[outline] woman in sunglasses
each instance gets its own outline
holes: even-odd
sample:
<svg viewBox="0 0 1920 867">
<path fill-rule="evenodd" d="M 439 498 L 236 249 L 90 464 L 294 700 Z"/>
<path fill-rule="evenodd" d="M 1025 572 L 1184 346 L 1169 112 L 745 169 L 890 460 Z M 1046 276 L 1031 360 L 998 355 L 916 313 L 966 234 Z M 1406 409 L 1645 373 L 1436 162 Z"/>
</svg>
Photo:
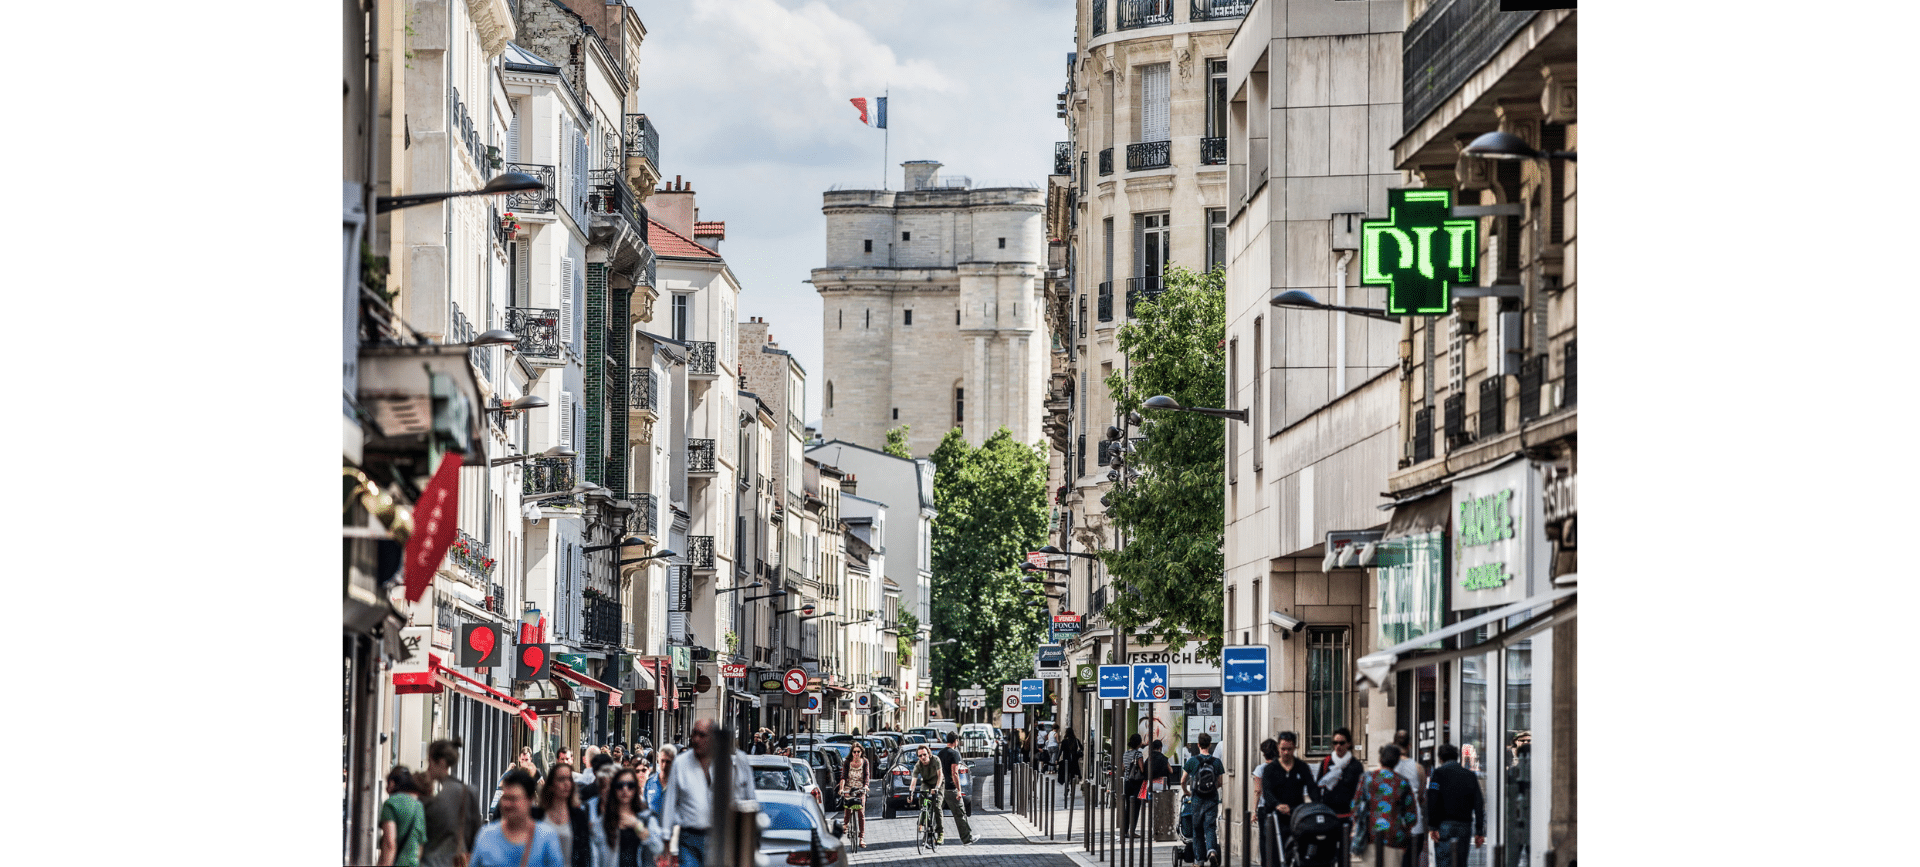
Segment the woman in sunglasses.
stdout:
<svg viewBox="0 0 1920 867">
<path fill-rule="evenodd" d="M 531 812 L 534 820 L 549 822 L 560 838 L 563 861 L 571 867 L 591 867 L 592 863 L 589 824 L 589 818 L 584 808 L 579 805 L 571 765 L 558 762 L 549 768 L 549 774 L 539 790 L 537 803 Z"/>
<path fill-rule="evenodd" d="M 657 827 L 641 793 L 640 780 L 632 769 L 620 769 L 610 780 L 608 792 L 602 801 L 602 815 L 598 817 L 594 827 L 594 843 L 599 854 L 594 863 L 606 867 L 640 867 L 644 864 L 650 864 L 657 853 Z"/>
<path fill-rule="evenodd" d="M 864 849 L 864 822 L 865 802 L 870 780 L 870 773 L 863 746 L 856 744 L 850 748 L 841 785 L 840 795 L 842 807 L 845 812 L 845 827 L 853 837 L 857 848 Z"/>
</svg>

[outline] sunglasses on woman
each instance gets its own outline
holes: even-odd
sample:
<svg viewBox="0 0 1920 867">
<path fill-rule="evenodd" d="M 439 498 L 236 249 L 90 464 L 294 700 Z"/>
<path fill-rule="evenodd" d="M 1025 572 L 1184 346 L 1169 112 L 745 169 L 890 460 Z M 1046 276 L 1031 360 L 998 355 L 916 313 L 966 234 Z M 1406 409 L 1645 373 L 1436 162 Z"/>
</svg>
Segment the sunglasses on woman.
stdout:
<svg viewBox="0 0 1920 867">
<path fill-rule="evenodd" d="M 631 781 L 624 781 L 615 785 L 615 790 L 638 790 L 638 783 Z"/>
</svg>

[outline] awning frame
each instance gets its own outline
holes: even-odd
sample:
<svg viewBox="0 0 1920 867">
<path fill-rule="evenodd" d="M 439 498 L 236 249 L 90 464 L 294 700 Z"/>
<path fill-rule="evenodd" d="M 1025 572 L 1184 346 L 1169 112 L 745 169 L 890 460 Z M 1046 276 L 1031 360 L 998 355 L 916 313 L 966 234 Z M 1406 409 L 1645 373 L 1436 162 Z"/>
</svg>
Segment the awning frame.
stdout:
<svg viewBox="0 0 1920 867">
<path fill-rule="evenodd" d="M 436 663 L 430 670 L 434 681 L 458 694 L 486 705 L 518 716 L 532 728 L 538 730 L 537 718 L 531 714 L 531 708 L 521 702 L 451 668 Z M 471 684 L 473 688 L 468 688 L 462 681 Z"/>
<path fill-rule="evenodd" d="M 610 694 L 619 695 L 621 691 L 583 673 L 576 671 L 566 664 L 555 661 L 552 666 L 553 676 L 564 678 L 584 687 Z"/>
<path fill-rule="evenodd" d="M 1563 587 L 1539 594 L 1418 637 L 1390 648 L 1365 655 L 1356 660 L 1355 685 L 1362 688 L 1381 688 L 1388 674 L 1423 667 L 1496 650 L 1573 617 L 1576 610 L 1577 587 Z M 1502 621 L 1521 612 L 1544 607 L 1544 611 L 1478 644 L 1460 648 L 1433 650 L 1425 646 L 1465 634 L 1486 624 Z"/>
</svg>

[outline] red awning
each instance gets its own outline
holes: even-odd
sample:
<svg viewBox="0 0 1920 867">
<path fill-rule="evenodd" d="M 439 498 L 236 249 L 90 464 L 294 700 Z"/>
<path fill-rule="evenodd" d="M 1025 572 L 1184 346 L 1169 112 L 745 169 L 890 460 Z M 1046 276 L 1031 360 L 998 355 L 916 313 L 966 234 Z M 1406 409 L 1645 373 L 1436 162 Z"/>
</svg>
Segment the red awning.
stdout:
<svg viewBox="0 0 1920 867">
<path fill-rule="evenodd" d="M 563 663 L 555 662 L 552 666 L 553 675 L 586 687 L 604 692 L 616 697 L 620 695 L 619 691 L 600 681 L 574 670 L 569 666 Z M 611 706 L 618 706 L 617 701 Z"/>
<path fill-rule="evenodd" d="M 444 666 L 436 666 L 433 673 L 435 681 L 461 695 L 503 711 L 520 716 L 534 729 L 538 729 L 537 718 L 526 704 L 479 681 Z"/>
</svg>

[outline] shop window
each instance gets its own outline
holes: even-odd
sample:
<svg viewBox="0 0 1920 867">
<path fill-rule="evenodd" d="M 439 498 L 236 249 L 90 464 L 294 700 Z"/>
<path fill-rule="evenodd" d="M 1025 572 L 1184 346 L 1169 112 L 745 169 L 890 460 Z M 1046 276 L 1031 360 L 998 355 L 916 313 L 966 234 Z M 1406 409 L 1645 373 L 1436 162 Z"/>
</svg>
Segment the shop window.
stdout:
<svg viewBox="0 0 1920 867">
<path fill-rule="evenodd" d="M 1308 663 L 1308 678 L 1306 751 L 1310 755 L 1331 754 L 1333 731 L 1348 726 L 1347 701 L 1347 676 L 1351 646 L 1350 629 L 1343 627 L 1309 627 L 1307 635 Z"/>
</svg>

